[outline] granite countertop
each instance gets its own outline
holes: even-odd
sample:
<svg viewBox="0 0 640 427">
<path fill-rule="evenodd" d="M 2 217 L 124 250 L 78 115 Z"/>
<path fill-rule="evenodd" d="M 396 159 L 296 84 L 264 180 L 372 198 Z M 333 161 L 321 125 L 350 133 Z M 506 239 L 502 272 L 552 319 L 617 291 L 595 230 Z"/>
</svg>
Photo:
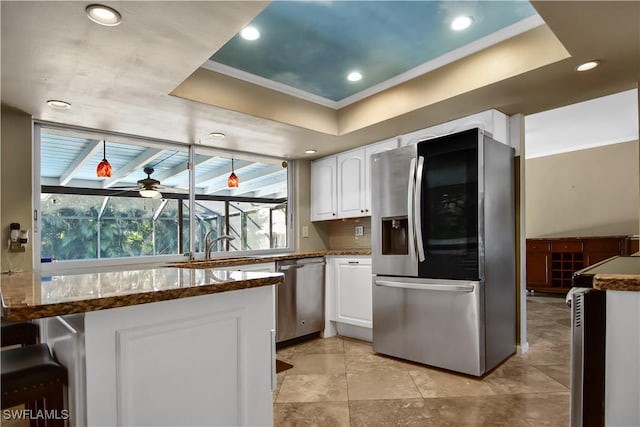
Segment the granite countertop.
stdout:
<svg viewBox="0 0 640 427">
<path fill-rule="evenodd" d="M 230 291 L 283 283 L 285 277 L 280 273 L 249 272 L 203 269 L 168 268 L 163 267 L 124 271 L 44 276 L 39 273 L 19 273 L 0 276 L 3 317 L 9 320 L 23 320 L 86 312 Z"/>
<path fill-rule="evenodd" d="M 346 249 L 344 250 L 329 250 L 291 253 L 270 255 L 230 257 L 228 258 L 219 258 L 207 260 L 199 260 L 171 263 L 167 265 L 171 267 L 194 268 L 216 268 L 240 265 L 256 264 L 270 262 L 295 259 L 330 256 L 371 256 L 371 249 Z"/>
<path fill-rule="evenodd" d="M 594 276 L 593 281 L 593 286 L 595 289 L 604 290 L 629 291 L 640 292 L 640 275 L 624 274 L 599 274 Z"/>
<path fill-rule="evenodd" d="M 43 275 L 39 273 L 20 273 L 0 276 L 3 316 L 9 320 L 22 320 L 93 311 L 222 292 L 283 283 L 282 273 L 230 271 L 223 268 L 240 265 L 257 264 L 292 259 L 331 256 L 368 256 L 372 252 L 368 249 L 348 249 L 255 256 L 245 256 L 171 263 L 153 268 L 142 268 L 123 271 L 89 272 L 78 274 Z"/>
<path fill-rule="evenodd" d="M 630 291 L 640 292 L 640 256 L 635 255 L 633 256 L 616 256 L 580 270 L 574 273 L 574 286 L 582 286 L 590 283 L 593 288 L 601 290 Z"/>
</svg>

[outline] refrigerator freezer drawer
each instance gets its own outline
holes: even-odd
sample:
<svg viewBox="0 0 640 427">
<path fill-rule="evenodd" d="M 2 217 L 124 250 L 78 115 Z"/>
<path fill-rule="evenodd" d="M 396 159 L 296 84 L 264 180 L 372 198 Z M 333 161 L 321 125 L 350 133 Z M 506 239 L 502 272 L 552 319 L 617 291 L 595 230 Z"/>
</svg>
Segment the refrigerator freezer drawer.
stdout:
<svg viewBox="0 0 640 427">
<path fill-rule="evenodd" d="M 377 352 L 441 368 L 476 376 L 481 376 L 485 371 L 485 349 L 484 336 L 482 282 L 434 280 L 373 276 L 373 349 Z"/>
</svg>

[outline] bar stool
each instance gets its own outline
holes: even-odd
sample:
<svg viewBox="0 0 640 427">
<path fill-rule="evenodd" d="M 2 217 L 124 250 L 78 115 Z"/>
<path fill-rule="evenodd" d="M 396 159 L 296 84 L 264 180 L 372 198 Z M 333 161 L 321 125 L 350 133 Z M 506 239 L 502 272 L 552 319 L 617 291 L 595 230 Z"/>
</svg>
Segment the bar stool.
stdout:
<svg viewBox="0 0 640 427">
<path fill-rule="evenodd" d="M 33 322 L 25 321 L 16 322 L 12 321 L 8 321 L 3 318 L 1 322 L 1 330 L 0 334 L 1 338 L 1 346 L 3 347 L 15 345 L 19 345 L 23 346 L 35 344 L 39 342 L 39 328 L 37 324 Z"/>
<path fill-rule="evenodd" d="M 68 414 L 64 406 L 64 390 L 67 383 L 67 370 L 54 359 L 47 344 L 41 343 L 23 347 L 8 349 L 0 352 L 1 360 L 1 381 L 2 391 L 1 406 L 3 410 L 23 403 L 32 412 L 31 426 L 63 427 Z"/>
</svg>

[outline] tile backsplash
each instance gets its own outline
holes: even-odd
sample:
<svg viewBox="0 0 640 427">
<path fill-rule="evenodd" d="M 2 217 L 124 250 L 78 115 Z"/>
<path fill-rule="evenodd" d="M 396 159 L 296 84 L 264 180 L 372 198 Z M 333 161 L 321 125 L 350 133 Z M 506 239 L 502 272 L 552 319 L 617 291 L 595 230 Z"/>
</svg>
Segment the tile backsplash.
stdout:
<svg viewBox="0 0 640 427">
<path fill-rule="evenodd" d="M 371 217 L 362 217 L 360 218 L 353 218 L 340 220 L 330 221 L 328 230 L 329 244 L 329 250 L 356 249 L 371 249 Z M 363 226 L 363 236 L 356 236 L 356 227 Z"/>
</svg>

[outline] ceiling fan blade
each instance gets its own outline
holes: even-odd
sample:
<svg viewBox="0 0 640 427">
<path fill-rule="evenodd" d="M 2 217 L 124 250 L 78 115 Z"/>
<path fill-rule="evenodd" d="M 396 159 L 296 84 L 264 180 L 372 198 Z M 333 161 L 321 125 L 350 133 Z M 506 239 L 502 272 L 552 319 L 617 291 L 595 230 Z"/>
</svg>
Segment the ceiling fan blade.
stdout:
<svg viewBox="0 0 640 427">
<path fill-rule="evenodd" d="M 165 186 L 161 185 L 156 185 L 158 186 L 153 187 L 158 190 L 161 189 L 166 192 L 173 193 L 184 194 L 188 194 L 188 189 L 184 189 L 182 188 Z"/>
<path fill-rule="evenodd" d="M 138 186 L 112 186 L 114 187 L 109 187 L 108 190 L 122 190 L 135 191 L 140 189 L 140 187 Z"/>
<path fill-rule="evenodd" d="M 123 194 L 131 192 L 138 191 L 138 188 L 124 187 L 120 187 L 118 188 L 110 188 L 110 190 L 116 190 L 112 193 L 108 195 L 111 197 L 118 197 Z"/>
</svg>

